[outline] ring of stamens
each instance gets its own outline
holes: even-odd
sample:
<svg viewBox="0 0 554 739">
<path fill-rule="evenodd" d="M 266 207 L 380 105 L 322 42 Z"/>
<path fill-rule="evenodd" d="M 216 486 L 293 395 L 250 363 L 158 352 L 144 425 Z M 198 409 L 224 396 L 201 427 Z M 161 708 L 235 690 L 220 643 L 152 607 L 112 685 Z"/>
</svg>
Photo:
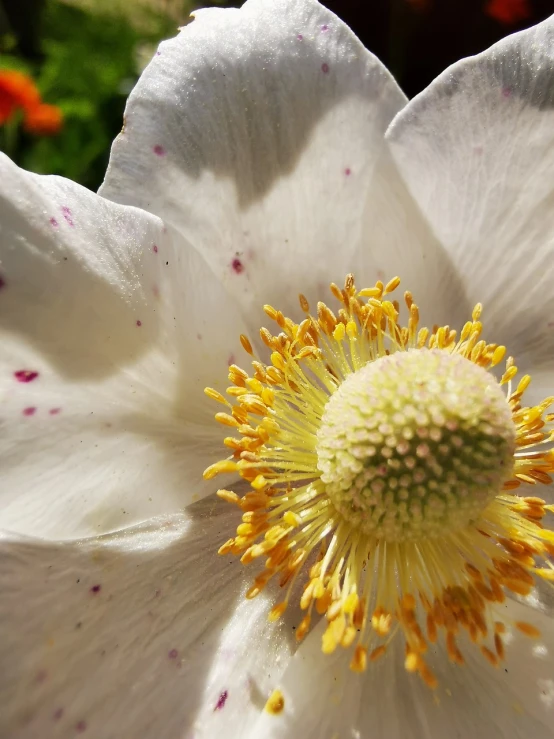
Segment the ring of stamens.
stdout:
<svg viewBox="0 0 554 739">
<path fill-rule="evenodd" d="M 338 647 L 353 648 L 351 668 L 359 672 L 384 655 L 393 636 L 401 632 L 406 643 L 405 669 L 418 673 L 431 688 L 438 684 L 424 656 L 430 644 L 443 637 L 449 658 L 460 665 L 465 661 L 456 639 L 464 630 L 488 661 L 496 665 L 504 658 L 503 634 L 506 627 L 496 609 L 508 593 L 528 595 L 537 577 L 554 582 L 554 568 L 547 557 L 554 554 L 554 535 L 542 522 L 546 512 L 553 509 L 537 496 L 517 496 L 511 491 L 523 485 L 549 484 L 554 466 L 554 452 L 548 445 L 554 438 L 551 396 L 536 406 L 526 407 L 522 400 L 531 378 L 525 374 L 514 387 L 517 369 L 511 356 L 497 384 L 488 372 L 505 359 L 505 347 L 482 341 L 481 307 L 478 303 L 459 335 L 449 327 L 419 328 L 419 311 L 409 291 L 403 296 L 408 315 L 406 326 L 400 323 L 400 304 L 387 298 L 400 284 L 399 278 L 358 291 L 350 274 L 342 290 L 333 284 L 330 289 L 340 306 L 336 314 L 322 302 L 313 317 L 303 295 L 299 301 L 307 317 L 298 325 L 270 306 L 264 309 L 281 331 L 275 335 L 261 328 L 261 340 L 271 352 L 270 365 L 254 358 L 252 375 L 232 364 L 229 371 L 228 399 L 209 387 L 205 394 L 228 407 L 215 418 L 236 432 L 223 440 L 231 455 L 204 471 L 206 480 L 223 473 L 238 474 L 252 486 L 242 498 L 230 490 L 218 490 L 219 496 L 244 511 L 237 533 L 220 548 L 220 553 L 240 555 L 244 565 L 262 557 L 265 566 L 246 595 L 254 598 L 274 576 L 285 590 L 284 599 L 269 612 L 273 621 L 285 611 L 299 577 L 307 577 L 299 605 L 306 612 L 295 633 L 300 641 L 310 628 L 314 610 L 328 620 L 321 647 L 327 654 Z M 332 444 L 348 442 L 341 452 L 354 458 L 355 439 L 347 437 L 352 428 L 324 442 L 326 424 L 340 391 L 365 373 L 374 374 L 375 387 L 379 387 L 378 367 L 406 362 L 401 353 L 414 355 L 423 368 L 434 355 L 441 366 L 458 366 L 471 378 L 487 376 L 484 387 L 494 386 L 495 414 L 487 418 L 486 402 L 474 415 L 479 433 L 501 419 L 490 446 L 481 449 L 480 436 L 456 433 L 452 424 L 448 453 L 460 476 L 444 477 L 443 493 L 451 503 L 451 515 L 436 518 L 433 529 L 414 526 L 414 515 L 404 515 L 402 525 L 386 528 L 384 517 L 376 516 L 371 525 L 362 525 L 349 507 L 361 485 L 338 464 L 330 464 Z M 429 479 L 418 482 L 412 478 L 404 486 L 410 496 L 435 494 Z M 448 432 L 444 410 L 438 409 L 433 428 Z M 538 635 L 532 624 L 513 624 L 529 637 Z M 469 497 L 473 503 L 462 515 L 456 501 Z M 421 441 L 423 457 L 430 451 L 433 436 Z M 383 471 L 384 485 L 397 476 L 392 468 Z M 253 356 L 252 343 L 243 335 L 242 346 Z M 411 426 L 397 417 L 398 431 Z M 383 433 L 382 453 L 391 434 Z M 365 475 L 365 463 L 352 468 Z M 466 451 L 474 454 L 468 467 Z M 499 402 L 500 387 L 507 392 Z"/>
</svg>

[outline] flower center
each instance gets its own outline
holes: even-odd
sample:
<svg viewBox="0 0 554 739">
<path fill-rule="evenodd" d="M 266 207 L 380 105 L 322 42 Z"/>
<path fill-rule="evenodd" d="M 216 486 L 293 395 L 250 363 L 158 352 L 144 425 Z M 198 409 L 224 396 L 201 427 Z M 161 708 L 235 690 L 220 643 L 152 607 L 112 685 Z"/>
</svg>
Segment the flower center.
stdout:
<svg viewBox="0 0 554 739">
<path fill-rule="evenodd" d="M 554 533 L 545 526 L 544 515 L 554 509 L 539 497 L 513 495 L 515 488 L 551 483 L 554 466 L 554 414 L 548 412 L 553 396 L 530 408 L 522 400 L 531 379 L 527 374 L 513 387 L 518 370 L 510 356 L 498 381 L 489 370 L 504 360 L 505 347 L 483 341 L 480 303 L 459 334 L 448 326 L 419 327 L 419 311 L 409 291 L 403 295 L 408 319 L 402 324 L 400 303 L 387 297 L 399 286 L 399 278 L 357 291 L 352 274 L 347 276 L 343 290 L 333 283 L 330 288 L 339 305 L 337 313 L 321 302 L 313 316 L 303 295 L 299 303 L 306 316 L 298 325 L 270 305 L 263 308 L 280 329 L 277 335 L 262 327 L 259 337 L 270 353 L 270 363 L 253 358 L 251 374 L 231 364 L 226 398 L 211 387 L 204 392 L 229 410 L 216 414 L 216 420 L 235 432 L 223 440 L 230 454 L 204 471 L 205 480 L 224 473 L 239 474 L 252 488 L 242 498 L 230 489 L 218 490 L 219 497 L 240 507 L 243 517 L 235 535 L 220 547 L 219 553 L 240 555 L 242 564 L 264 563 L 246 597 L 255 598 L 273 578 L 283 589 L 283 599 L 269 611 L 270 621 L 280 617 L 296 594 L 298 577 L 305 581 L 298 605 L 306 612 L 295 631 L 298 641 L 309 631 L 314 614 L 327 620 L 321 648 L 327 654 L 340 647 L 354 649 L 350 668 L 359 672 L 384 655 L 396 634 L 405 639 L 405 670 L 416 672 L 431 689 L 438 683 L 427 657 L 429 645 L 441 641 L 452 663 L 465 663 L 456 639 L 463 631 L 493 666 L 504 658 L 505 614 L 498 609 L 508 594 L 529 595 L 537 577 L 554 582 Z M 521 622 L 509 625 L 532 637 L 539 635 L 532 625 Z M 255 357 L 255 351 L 248 338 L 240 336 L 245 351 Z"/>
<path fill-rule="evenodd" d="M 513 455 L 515 448 L 515 428 L 505 394 L 490 373 L 459 355 L 436 350 L 417 349 L 381 357 L 347 377 L 326 404 L 317 435 L 317 464 L 326 493 L 346 522 L 366 534 L 375 534 L 385 541 L 403 541 L 442 536 L 446 531 L 460 529 L 476 519 L 513 473 Z"/>
</svg>

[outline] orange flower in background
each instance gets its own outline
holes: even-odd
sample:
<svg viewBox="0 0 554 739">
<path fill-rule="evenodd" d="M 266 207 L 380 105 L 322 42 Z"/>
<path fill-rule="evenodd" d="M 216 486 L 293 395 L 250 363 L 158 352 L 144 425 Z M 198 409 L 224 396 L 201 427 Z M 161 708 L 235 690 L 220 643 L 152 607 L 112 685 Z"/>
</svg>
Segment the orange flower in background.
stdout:
<svg viewBox="0 0 554 739">
<path fill-rule="evenodd" d="M 21 72 L 13 70 L 0 70 L 0 124 L 4 124 L 13 114 L 18 108 L 27 111 L 40 104 L 40 94 L 33 80 L 27 75 Z"/>
<path fill-rule="evenodd" d="M 28 132 L 37 135 L 42 135 L 44 136 L 57 134 L 61 129 L 63 125 L 63 115 L 61 111 L 57 106 L 46 104 L 39 104 L 28 111 L 23 124 L 24 129 Z"/>
<path fill-rule="evenodd" d="M 485 13 L 501 23 L 507 25 L 514 25 L 530 17 L 531 11 L 529 0 L 490 0 L 485 8 Z"/>
<path fill-rule="evenodd" d="M 0 70 L 0 125 L 6 124 L 19 109 L 23 112 L 23 128 L 29 133 L 46 136 L 58 134 L 63 125 L 63 114 L 57 106 L 43 103 L 39 91 L 31 77 L 24 73 L 14 70 Z"/>
</svg>

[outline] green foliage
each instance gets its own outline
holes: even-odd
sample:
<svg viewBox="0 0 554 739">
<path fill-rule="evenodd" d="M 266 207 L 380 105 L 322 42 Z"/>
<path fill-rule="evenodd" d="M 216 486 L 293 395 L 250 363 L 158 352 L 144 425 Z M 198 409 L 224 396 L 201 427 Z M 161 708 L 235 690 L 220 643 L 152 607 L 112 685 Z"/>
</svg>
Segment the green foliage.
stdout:
<svg viewBox="0 0 554 739">
<path fill-rule="evenodd" d="M 20 166 L 35 172 L 64 175 L 92 189 L 97 189 L 104 176 L 111 143 L 121 128 L 125 101 L 138 76 L 138 51 L 141 45 L 148 44 L 154 49 L 159 39 L 176 33 L 173 24 L 163 17 L 153 16 L 147 30 L 137 30 L 124 17 L 99 15 L 51 0 L 47 3 L 42 21 L 42 43 L 43 60 L 37 64 L 28 63 L 11 55 L 0 55 L 0 68 L 15 68 L 28 73 L 34 78 L 45 102 L 59 106 L 64 113 L 65 121 L 63 130 L 54 137 L 32 137 L 19 130 L 16 143 L 10 135 L 10 154 Z"/>
</svg>

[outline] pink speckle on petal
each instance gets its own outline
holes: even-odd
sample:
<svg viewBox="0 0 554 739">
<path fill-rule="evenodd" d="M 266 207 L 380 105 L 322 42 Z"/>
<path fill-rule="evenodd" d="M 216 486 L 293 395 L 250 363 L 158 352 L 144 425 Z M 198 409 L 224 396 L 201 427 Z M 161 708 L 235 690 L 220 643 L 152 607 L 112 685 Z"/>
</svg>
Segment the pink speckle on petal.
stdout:
<svg viewBox="0 0 554 739">
<path fill-rule="evenodd" d="M 328 29 L 328 24 L 327 26 L 326 24 L 321 26 L 321 30 L 322 32 L 326 32 Z"/>
<path fill-rule="evenodd" d="M 52 226 L 54 227 L 58 227 L 60 225 L 55 217 L 51 217 L 49 221 Z"/>
<path fill-rule="evenodd" d="M 239 258 L 235 258 L 234 260 L 233 258 L 232 265 L 231 263 L 232 268 L 236 274 L 241 274 L 244 270 L 244 266 L 242 262 Z"/>
<path fill-rule="evenodd" d="M 139 327 L 143 326 L 142 325 L 142 321 L 141 320 L 137 320 L 136 322 L 136 326 Z"/>
<path fill-rule="evenodd" d="M 90 588 L 90 592 L 95 594 L 101 591 L 101 586 L 100 584 L 96 584 Z"/>
<path fill-rule="evenodd" d="M 83 720 L 81 720 L 76 724 L 75 728 L 77 732 L 81 733 L 85 731 L 87 727 L 87 723 Z"/>
<path fill-rule="evenodd" d="M 153 245 L 153 251 L 154 253 L 158 253 L 158 247 L 157 245 Z"/>
<path fill-rule="evenodd" d="M 37 674 L 35 680 L 38 683 L 42 683 L 46 680 L 47 676 L 47 671 L 42 669 Z"/>
<path fill-rule="evenodd" d="M 326 74 L 329 72 L 329 66 L 327 63 L 323 63 L 321 67 L 322 72 Z"/>
<path fill-rule="evenodd" d="M 154 55 L 159 56 L 161 55 L 161 51 L 156 51 L 156 54 Z"/>
<path fill-rule="evenodd" d="M 27 408 L 23 409 L 23 415 L 28 416 L 33 416 L 36 412 L 37 408 L 35 407 L 25 407 Z"/>
<path fill-rule="evenodd" d="M 168 655 L 169 659 L 176 659 L 178 655 L 178 650 L 174 648 L 168 652 Z"/>
<path fill-rule="evenodd" d="M 344 173 L 346 176 L 350 176 L 351 174 L 351 168 L 347 167 L 346 169 L 345 167 Z"/>
<path fill-rule="evenodd" d="M 508 87 L 506 87 L 502 89 L 502 93 L 503 97 L 507 98 L 511 97 L 512 93 L 512 89 Z"/>
<path fill-rule="evenodd" d="M 217 702 L 215 708 L 214 706 L 214 711 L 217 711 L 223 709 L 225 705 L 226 701 L 228 697 L 228 691 L 224 690 L 220 695 Z"/>
<path fill-rule="evenodd" d="M 303 35 L 299 33 L 298 35 L 297 33 L 297 39 L 300 41 L 304 40 L 303 39 Z"/>
<path fill-rule="evenodd" d="M 60 720 L 64 713 L 64 709 L 61 707 L 59 707 L 54 713 L 52 717 L 54 719 L 52 720 Z"/>
<path fill-rule="evenodd" d="M 61 411 L 62 409 L 59 407 L 55 408 L 53 408 L 49 410 L 49 414 L 52 415 L 58 415 Z"/>
<path fill-rule="evenodd" d="M 72 214 L 70 208 L 66 206 L 62 206 L 61 211 L 63 215 L 64 218 L 70 227 L 74 227 L 74 223 L 72 218 Z"/>
<path fill-rule="evenodd" d="M 4 278 L 0 275 L 0 290 L 6 286 L 6 283 Z"/>
<path fill-rule="evenodd" d="M 38 372 L 30 370 L 19 370 L 14 372 L 14 376 L 19 382 L 26 383 L 32 382 L 34 380 L 39 376 Z"/>
<path fill-rule="evenodd" d="M 165 151 L 164 147 L 158 144 L 153 147 L 153 151 L 156 155 L 160 157 L 164 156 L 166 152 Z"/>
</svg>

